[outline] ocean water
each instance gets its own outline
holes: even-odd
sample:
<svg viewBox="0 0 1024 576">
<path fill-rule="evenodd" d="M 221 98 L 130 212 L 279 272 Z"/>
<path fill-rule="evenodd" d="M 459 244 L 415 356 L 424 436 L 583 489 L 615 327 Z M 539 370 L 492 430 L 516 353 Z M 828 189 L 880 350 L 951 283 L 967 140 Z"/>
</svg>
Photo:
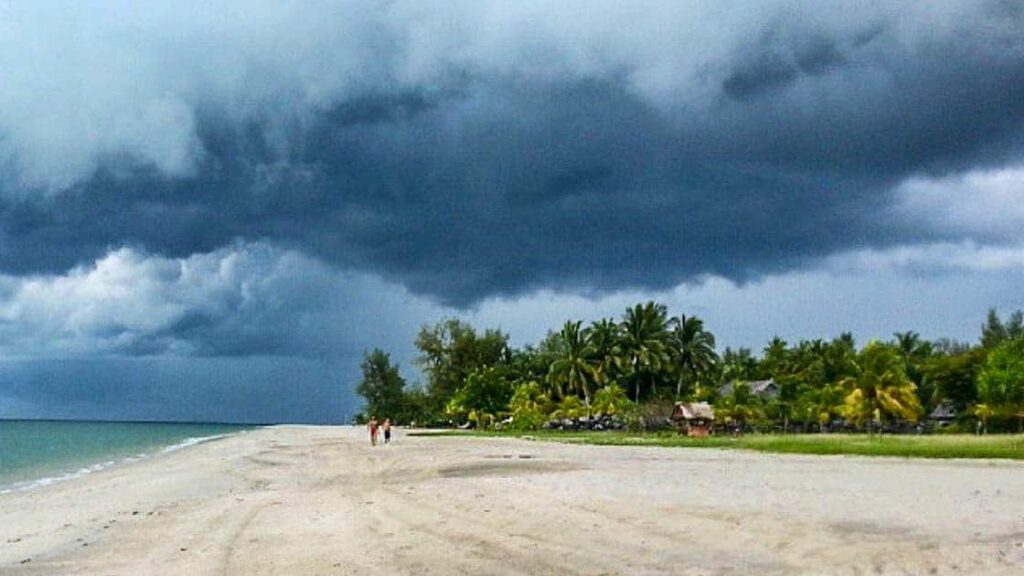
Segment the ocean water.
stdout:
<svg viewBox="0 0 1024 576">
<path fill-rule="evenodd" d="M 93 471 L 127 460 L 151 456 L 158 453 L 172 450 L 222 435 L 244 431 L 252 426 L 214 424 L 100 422 L 0 420 L 0 493 L 39 486 Z"/>
</svg>

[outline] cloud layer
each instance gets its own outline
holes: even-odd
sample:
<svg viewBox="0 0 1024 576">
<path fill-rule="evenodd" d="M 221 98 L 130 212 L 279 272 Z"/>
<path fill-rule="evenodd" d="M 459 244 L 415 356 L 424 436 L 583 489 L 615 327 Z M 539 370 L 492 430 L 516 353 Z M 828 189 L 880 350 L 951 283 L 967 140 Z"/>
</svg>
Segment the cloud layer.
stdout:
<svg viewBox="0 0 1024 576">
<path fill-rule="evenodd" d="M 277 3 L 246 3 L 245 11 L 199 4 L 149 12 L 121 2 L 79 9 L 8 8 L 3 63 L 16 80 L 0 87 L 0 142 L 5 188 L 0 204 L 0 268 L 11 274 L 66 271 L 126 244 L 172 258 L 215 250 L 238 240 L 270 242 L 344 268 L 373 272 L 447 303 L 465 305 L 487 297 L 545 288 L 664 288 L 711 273 L 740 281 L 803 267 L 837 252 L 939 240 L 936 229 L 890 217 L 901 183 L 999 166 L 1019 157 L 1024 129 L 1024 15 L 1007 2 L 948 2 L 913 8 L 901 3 L 844 4 L 836 9 L 811 11 L 802 3 L 770 2 L 728 12 L 710 4 L 582 5 L 393 2 L 376 4 L 316 3 L 299 10 Z"/>
<path fill-rule="evenodd" d="M 302 332 L 314 324 L 329 298 L 334 278 L 321 266 L 298 255 L 258 245 L 240 245 L 182 259 L 151 257 L 126 248 L 111 252 L 92 265 L 75 268 L 64 275 L 26 278 L 0 277 L 0 340 L 4 357 L 19 357 L 29 351 L 35 356 L 144 355 L 164 354 L 214 356 L 249 354 L 306 355 L 322 351 L 318 341 L 299 340 Z"/>
<path fill-rule="evenodd" d="M 664 290 L 623 290 L 605 294 L 543 290 L 526 295 L 486 298 L 469 310 L 440 306 L 431 299 L 370 275 L 341 272 L 293 251 L 284 251 L 262 244 L 241 244 L 176 260 L 123 248 L 64 274 L 26 277 L 0 276 L 0 358 L 27 361 L 55 358 L 74 360 L 126 357 L 287 357 L 337 361 L 343 358 L 355 367 L 362 352 L 378 345 L 392 351 L 411 370 L 415 354 L 412 344 L 419 326 L 459 315 L 478 325 L 502 327 L 518 345 L 535 342 L 566 319 L 616 317 L 636 301 L 656 299 L 670 305 L 674 312 L 699 313 L 718 329 L 717 321 L 724 321 L 725 344 L 757 347 L 776 333 L 786 332 L 793 338 L 857 328 L 869 337 L 887 337 L 885 316 L 895 319 L 911 298 L 935 302 L 955 296 L 965 308 L 944 321 L 915 317 L 900 320 L 929 326 L 935 335 L 973 336 L 973 326 L 990 306 L 1012 306 L 1012 285 L 1024 279 L 1024 245 L 994 249 L 969 243 L 904 246 L 887 250 L 859 250 L 835 254 L 812 269 L 769 276 L 742 286 L 716 275 Z M 850 312 L 867 299 L 884 302 L 875 306 L 884 318 L 855 320 Z M 816 324 L 813 300 L 829 311 L 851 308 L 827 326 Z M 939 327 L 954 328 L 944 335 Z"/>
</svg>

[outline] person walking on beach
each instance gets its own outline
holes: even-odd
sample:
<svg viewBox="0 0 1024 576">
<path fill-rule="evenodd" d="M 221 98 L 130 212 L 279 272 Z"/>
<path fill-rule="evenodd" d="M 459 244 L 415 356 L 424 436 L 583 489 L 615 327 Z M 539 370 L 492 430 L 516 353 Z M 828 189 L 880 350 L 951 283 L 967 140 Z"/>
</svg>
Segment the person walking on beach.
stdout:
<svg viewBox="0 0 1024 576">
<path fill-rule="evenodd" d="M 391 432 L 392 424 L 390 418 L 386 418 L 383 424 L 384 444 L 390 444 L 391 438 Z"/>
<path fill-rule="evenodd" d="M 378 427 L 379 427 L 378 422 L 375 416 L 371 416 L 368 426 L 369 431 L 370 435 L 371 445 L 375 447 L 377 443 Z"/>
</svg>

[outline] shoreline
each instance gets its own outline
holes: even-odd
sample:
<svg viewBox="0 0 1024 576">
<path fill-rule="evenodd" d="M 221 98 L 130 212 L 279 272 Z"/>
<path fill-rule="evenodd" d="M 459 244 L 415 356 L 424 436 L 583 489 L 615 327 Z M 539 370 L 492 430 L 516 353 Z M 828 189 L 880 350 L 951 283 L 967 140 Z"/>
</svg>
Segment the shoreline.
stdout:
<svg viewBox="0 0 1024 576">
<path fill-rule="evenodd" d="M 0 474 L 0 494 L 25 491 L 66 481 L 113 467 L 142 460 L 229 435 L 255 429 L 249 426 L 214 424 L 152 422 L 56 420 L 2 420 L 0 424 L 0 451 L 11 450 L 10 458 L 3 458 Z"/>
<path fill-rule="evenodd" d="M 75 479 L 89 474 L 157 457 L 193 446 L 226 438 L 236 434 L 243 434 L 248 430 L 239 431 L 208 436 L 190 437 L 178 442 L 157 448 L 155 451 L 137 453 L 133 455 L 125 456 L 84 465 L 75 470 L 55 470 L 56 475 L 47 475 L 0 485 L 0 495 L 28 491 Z M 43 473 L 49 474 L 50 470 Z"/>
<path fill-rule="evenodd" d="M 178 573 L 264 574 L 467 573 L 520 574 L 840 574 L 859 573 L 1012 574 L 1024 569 L 1024 496 L 1023 463 L 872 458 L 839 459 L 726 450 L 578 445 L 504 438 L 413 436 L 399 429 L 393 445 L 370 448 L 361 427 L 275 426 L 234 434 L 28 491 L 0 495 L 0 572 L 5 574 Z"/>
</svg>

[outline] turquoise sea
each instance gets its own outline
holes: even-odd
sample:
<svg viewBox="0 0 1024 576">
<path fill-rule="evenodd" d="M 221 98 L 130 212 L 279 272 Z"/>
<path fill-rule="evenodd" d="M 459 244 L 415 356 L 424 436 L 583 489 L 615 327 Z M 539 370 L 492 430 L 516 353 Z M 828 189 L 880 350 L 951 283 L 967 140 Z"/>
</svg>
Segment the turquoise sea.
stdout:
<svg viewBox="0 0 1024 576">
<path fill-rule="evenodd" d="M 242 431 L 254 427 L 239 425 L 172 423 L 144 423 L 0 420 L 0 493 L 11 490 L 27 488 L 103 468 L 128 459 L 144 457 L 185 446 L 213 437 Z"/>
</svg>

